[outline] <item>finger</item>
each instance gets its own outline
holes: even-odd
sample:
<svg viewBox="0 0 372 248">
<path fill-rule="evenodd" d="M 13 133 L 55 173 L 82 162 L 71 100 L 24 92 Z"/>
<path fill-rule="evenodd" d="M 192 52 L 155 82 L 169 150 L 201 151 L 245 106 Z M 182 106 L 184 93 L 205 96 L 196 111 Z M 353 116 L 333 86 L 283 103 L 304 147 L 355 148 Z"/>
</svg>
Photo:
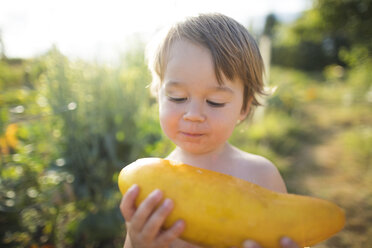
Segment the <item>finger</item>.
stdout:
<svg viewBox="0 0 372 248">
<path fill-rule="evenodd" d="M 184 221 L 182 220 L 178 220 L 172 227 L 168 229 L 161 233 L 161 235 L 157 238 L 156 243 L 160 245 L 161 246 L 166 246 L 168 245 L 179 237 L 185 229 L 186 226 Z"/>
<path fill-rule="evenodd" d="M 135 201 L 139 193 L 139 188 L 136 184 L 132 185 L 124 195 L 122 198 L 120 205 L 120 209 L 121 213 L 127 222 L 129 222 L 134 214 L 136 210 Z"/>
<path fill-rule="evenodd" d="M 255 242 L 251 240 L 247 240 L 243 242 L 243 248 L 261 248 L 261 246 Z"/>
<path fill-rule="evenodd" d="M 151 214 L 152 214 L 161 200 L 163 196 L 163 193 L 158 189 L 156 189 L 148 195 L 148 196 L 139 206 L 133 216 L 131 220 L 131 224 L 132 228 L 140 232 Z"/>
<path fill-rule="evenodd" d="M 283 237 L 280 241 L 280 243 L 282 247 L 283 248 L 299 248 L 299 247 L 294 241 L 287 237 Z"/>
<path fill-rule="evenodd" d="M 171 199 L 165 199 L 161 206 L 153 213 L 145 225 L 143 229 L 144 238 L 146 239 L 147 238 L 151 240 L 155 239 L 155 238 L 158 234 L 165 220 L 172 210 L 174 205 Z"/>
</svg>

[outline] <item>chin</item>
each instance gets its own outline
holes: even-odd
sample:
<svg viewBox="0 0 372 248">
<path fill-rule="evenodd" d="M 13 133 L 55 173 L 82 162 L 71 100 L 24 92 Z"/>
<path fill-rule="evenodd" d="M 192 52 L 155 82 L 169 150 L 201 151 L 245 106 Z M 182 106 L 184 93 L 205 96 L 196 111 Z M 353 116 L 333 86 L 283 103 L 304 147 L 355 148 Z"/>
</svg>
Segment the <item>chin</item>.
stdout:
<svg viewBox="0 0 372 248">
<path fill-rule="evenodd" d="M 190 144 L 184 144 L 186 143 L 178 144 L 176 143 L 177 146 L 182 149 L 182 150 L 195 155 L 199 155 L 206 154 L 213 151 L 216 148 L 212 148 L 208 147 L 207 149 L 204 145 L 198 145 L 194 143 Z"/>
</svg>

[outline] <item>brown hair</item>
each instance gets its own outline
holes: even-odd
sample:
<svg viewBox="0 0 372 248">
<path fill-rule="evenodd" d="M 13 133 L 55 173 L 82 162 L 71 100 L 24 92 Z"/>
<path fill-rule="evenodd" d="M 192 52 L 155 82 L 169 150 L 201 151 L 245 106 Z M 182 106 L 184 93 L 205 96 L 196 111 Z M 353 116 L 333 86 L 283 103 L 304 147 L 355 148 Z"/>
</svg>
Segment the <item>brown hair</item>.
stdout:
<svg viewBox="0 0 372 248">
<path fill-rule="evenodd" d="M 245 111 L 251 105 L 256 106 L 260 105 L 256 95 L 265 95 L 263 82 L 264 64 L 258 46 L 253 38 L 245 27 L 233 19 L 221 14 L 202 14 L 195 17 L 191 17 L 172 26 L 165 35 L 157 42 L 155 47 L 150 48 L 147 52 L 149 67 L 152 73 L 153 79 L 151 86 L 152 92 L 156 95 L 163 79 L 167 64 L 168 54 L 171 46 L 176 40 L 185 39 L 203 46 L 210 50 L 214 64 L 216 77 L 220 85 L 223 85 L 222 75 L 232 81 L 238 79 L 242 82 L 244 86 L 242 111 Z"/>
</svg>

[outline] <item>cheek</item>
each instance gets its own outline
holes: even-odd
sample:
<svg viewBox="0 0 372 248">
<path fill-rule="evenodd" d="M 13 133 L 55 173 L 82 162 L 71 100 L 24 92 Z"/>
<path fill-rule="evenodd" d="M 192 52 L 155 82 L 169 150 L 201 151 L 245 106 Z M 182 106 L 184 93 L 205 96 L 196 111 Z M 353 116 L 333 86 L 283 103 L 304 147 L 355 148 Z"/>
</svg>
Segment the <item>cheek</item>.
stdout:
<svg viewBox="0 0 372 248">
<path fill-rule="evenodd" d="M 163 105 L 159 106 L 159 118 L 160 124 L 164 132 L 167 134 L 176 128 L 178 122 L 179 116 L 179 112 L 177 109 L 177 108 L 170 106 L 166 104 L 161 104 Z"/>
<path fill-rule="evenodd" d="M 176 118 L 179 114 L 180 110 L 178 106 L 174 104 L 170 103 L 167 101 L 163 101 L 159 106 L 159 114 L 160 118 L 165 119 L 171 119 Z"/>
<path fill-rule="evenodd" d="M 228 126 L 235 125 L 239 117 L 240 116 L 238 111 L 237 110 L 232 108 L 229 108 L 222 111 L 215 112 L 211 112 L 209 115 L 210 119 L 218 126 Z"/>
<path fill-rule="evenodd" d="M 219 130 L 220 135 L 224 135 L 230 136 L 235 127 L 236 123 L 236 122 L 235 118 L 230 118 L 227 116 L 224 117 L 226 118 L 221 118 L 213 123 L 214 126 L 216 130 Z"/>
<path fill-rule="evenodd" d="M 215 115 L 210 119 L 210 126 L 214 129 L 214 133 L 217 135 L 226 137 L 230 137 L 236 125 L 240 115 L 237 111 L 231 109 Z"/>
</svg>

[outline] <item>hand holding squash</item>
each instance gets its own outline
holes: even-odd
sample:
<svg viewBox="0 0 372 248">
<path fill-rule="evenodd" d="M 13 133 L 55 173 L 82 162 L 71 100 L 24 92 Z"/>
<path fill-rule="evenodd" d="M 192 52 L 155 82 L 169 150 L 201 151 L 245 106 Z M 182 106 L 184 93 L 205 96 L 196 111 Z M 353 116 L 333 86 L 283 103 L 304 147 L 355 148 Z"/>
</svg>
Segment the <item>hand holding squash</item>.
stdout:
<svg viewBox="0 0 372 248">
<path fill-rule="evenodd" d="M 159 204 L 163 197 L 163 193 L 158 190 L 153 191 L 137 208 L 134 203 L 139 193 L 139 188 L 137 185 L 133 185 L 124 196 L 120 205 L 121 211 L 126 221 L 128 236 L 132 247 L 136 247 L 161 248 L 168 247 L 171 242 L 179 237 L 179 236 L 184 229 L 184 222 L 180 221 L 174 224 L 171 228 L 163 231 L 161 228 L 166 218 L 173 208 L 173 202 L 169 199 L 164 200 L 162 204 Z"/>
</svg>

